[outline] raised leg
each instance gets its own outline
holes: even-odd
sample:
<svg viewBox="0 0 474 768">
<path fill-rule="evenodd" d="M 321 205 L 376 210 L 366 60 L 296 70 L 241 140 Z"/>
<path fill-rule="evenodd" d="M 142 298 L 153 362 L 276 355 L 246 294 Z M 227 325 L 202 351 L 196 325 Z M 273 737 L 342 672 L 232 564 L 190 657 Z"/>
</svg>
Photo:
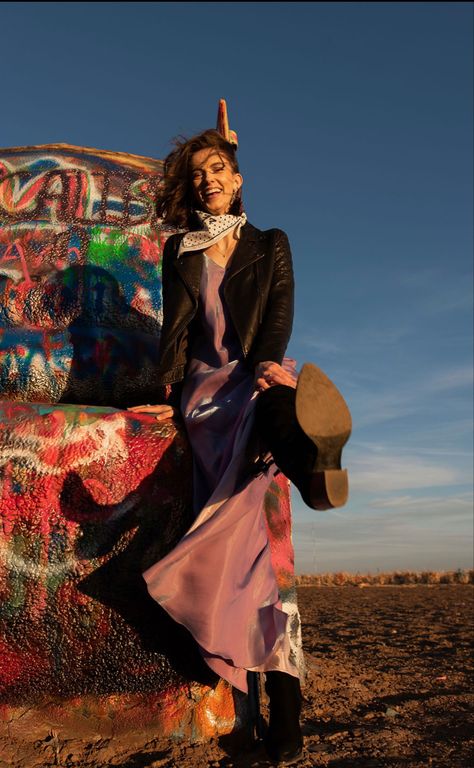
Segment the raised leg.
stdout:
<svg viewBox="0 0 474 768">
<path fill-rule="evenodd" d="M 256 407 L 256 427 L 263 444 L 271 453 L 277 465 L 299 490 L 306 504 L 315 509 L 326 509 L 345 505 L 348 495 L 348 484 L 347 471 L 341 468 L 341 453 L 351 431 L 351 417 L 344 399 L 335 386 L 321 370 L 312 364 L 305 364 L 300 373 L 296 390 L 288 386 L 277 385 L 262 392 L 258 397 Z"/>
</svg>

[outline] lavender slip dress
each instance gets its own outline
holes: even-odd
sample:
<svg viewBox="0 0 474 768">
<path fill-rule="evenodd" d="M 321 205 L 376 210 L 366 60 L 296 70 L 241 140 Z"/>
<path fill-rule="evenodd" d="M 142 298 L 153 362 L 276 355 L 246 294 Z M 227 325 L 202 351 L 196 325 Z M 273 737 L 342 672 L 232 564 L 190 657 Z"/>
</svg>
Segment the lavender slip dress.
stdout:
<svg viewBox="0 0 474 768">
<path fill-rule="evenodd" d="M 299 676 L 297 664 L 290 646 L 287 615 L 282 609 L 272 565 L 263 509 L 264 497 L 276 471 L 275 465 L 256 477 L 252 476 L 246 463 L 246 449 L 252 429 L 256 393 L 252 373 L 244 365 L 239 341 L 223 299 L 223 281 L 226 270 L 204 254 L 196 335 L 182 393 L 181 408 L 193 453 L 195 522 L 174 549 L 144 573 L 150 595 L 178 622 L 184 625 L 194 637 L 207 664 L 220 676 L 242 691 L 247 692 L 247 671 L 280 671 Z M 293 361 L 284 360 L 287 371 Z"/>
</svg>

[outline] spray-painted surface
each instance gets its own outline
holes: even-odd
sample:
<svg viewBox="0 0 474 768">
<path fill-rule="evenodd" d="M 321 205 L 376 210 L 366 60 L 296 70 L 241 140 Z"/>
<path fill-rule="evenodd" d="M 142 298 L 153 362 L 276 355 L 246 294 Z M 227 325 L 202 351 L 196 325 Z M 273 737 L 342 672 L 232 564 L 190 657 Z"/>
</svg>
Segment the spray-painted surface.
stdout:
<svg viewBox="0 0 474 768">
<path fill-rule="evenodd" d="M 166 235 L 156 218 L 154 203 L 162 166 L 161 162 L 119 153 L 103 152 L 62 145 L 0 150 L 0 396 L 12 400 L 128 405 L 140 396 L 153 395 L 161 314 L 160 258 Z"/>
<path fill-rule="evenodd" d="M 137 720 L 164 734 L 197 738 L 234 726 L 233 699 L 230 690 L 215 690 L 204 682 L 213 682 L 185 632 L 174 625 L 148 595 L 140 572 L 171 547 L 189 525 L 190 493 L 190 468 L 188 447 L 171 423 L 159 425 L 154 419 L 108 408 L 3 403 L 0 412 L 0 453 L 2 468 L 0 561 L 1 609 L 0 618 L 0 693 L 9 718 L 52 699 L 57 701 L 41 718 L 44 729 L 51 718 L 76 731 L 75 717 L 81 719 L 85 706 L 82 697 L 87 696 L 87 722 L 97 730 L 101 712 L 115 712 L 113 728 L 136 727 Z M 24 728 L 30 717 L 18 719 L 18 728 Z M 160 693 L 151 706 L 149 695 Z M 135 694 L 141 694 L 141 708 Z"/>
<path fill-rule="evenodd" d="M 54 724 L 71 733 L 149 727 L 156 734 L 196 739 L 231 731 L 248 717 L 243 697 L 211 677 L 185 630 L 175 625 L 148 595 L 141 572 L 172 547 L 190 523 L 190 458 L 186 441 L 176 426 L 122 410 L 127 405 L 156 401 L 155 375 L 161 316 L 161 252 L 167 234 L 155 217 L 154 200 L 161 170 L 161 161 L 60 145 L 0 150 L 0 698 L 1 718 L 11 733 L 46 731 Z M 299 619 L 295 602 L 288 483 L 281 475 L 265 499 L 275 569 L 286 610 L 290 611 L 295 654 L 300 654 Z"/>
</svg>

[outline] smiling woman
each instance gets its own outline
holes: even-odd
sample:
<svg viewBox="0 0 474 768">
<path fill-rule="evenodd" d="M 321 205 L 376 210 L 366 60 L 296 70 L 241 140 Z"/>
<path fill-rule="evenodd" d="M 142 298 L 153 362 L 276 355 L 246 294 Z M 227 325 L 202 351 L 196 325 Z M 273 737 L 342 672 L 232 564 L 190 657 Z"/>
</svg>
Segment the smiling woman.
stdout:
<svg viewBox="0 0 474 768">
<path fill-rule="evenodd" d="M 194 211 L 198 204 L 206 210 L 216 215 L 224 213 L 238 215 L 242 213 L 241 189 L 243 180 L 239 170 L 235 146 L 224 140 L 218 131 L 209 130 L 187 141 L 177 141 L 176 149 L 171 152 L 165 160 L 163 185 L 159 196 L 158 205 L 159 213 L 168 221 L 178 228 L 196 229 Z M 207 205 L 213 198 L 208 196 L 212 186 L 216 197 L 211 207 Z"/>
<path fill-rule="evenodd" d="M 224 155 L 212 149 L 205 149 L 195 153 L 191 159 L 191 177 L 197 198 L 209 212 L 218 215 L 227 213 L 230 209 L 242 184 L 242 177 L 231 164 Z"/>
<path fill-rule="evenodd" d="M 163 320 L 159 354 L 160 384 L 168 387 L 168 402 L 133 409 L 155 414 L 158 420 L 182 416 L 193 452 L 194 523 L 176 547 L 144 573 L 150 595 L 176 620 L 192 633 L 210 669 L 246 693 L 248 672 L 264 672 L 270 703 L 270 723 L 265 745 L 272 761 L 293 760 L 302 752 L 302 737 L 299 721 L 301 703 L 300 670 L 289 642 L 290 623 L 279 594 L 262 510 L 265 493 L 279 469 L 297 485 L 307 505 L 319 510 L 344 504 L 348 496 L 347 475 L 340 465 L 342 449 L 351 431 L 349 411 L 337 389 L 317 367 L 307 364 L 297 377 L 295 362 L 284 357 L 293 321 L 293 269 L 288 238 L 279 228 L 263 232 L 248 223 L 242 205 L 242 183 L 234 148 L 218 131 L 209 130 L 187 141 L 180 141 L 165 162 L 165 175 L 157 210 L 165 222 L 183 231 L 167 239 L 163 255 Z"/>
</svg>

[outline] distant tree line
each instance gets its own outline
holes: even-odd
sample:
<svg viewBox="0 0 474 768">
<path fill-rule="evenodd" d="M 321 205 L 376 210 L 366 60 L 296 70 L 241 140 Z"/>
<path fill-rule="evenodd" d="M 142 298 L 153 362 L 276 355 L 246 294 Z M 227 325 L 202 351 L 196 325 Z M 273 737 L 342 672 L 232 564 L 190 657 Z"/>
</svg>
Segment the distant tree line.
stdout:
<svg viewBox="0 0 474 768">
<path fill-rule="evenodd" d="M 317 574 L 302 574 L 296 576 L 296 586 L 354 586 L 358 587 L 371 586 L 404 585 L 418 585 L 455 584 L 474 585 L 474 570 L 458 569 L 454 571 L 400 571 L 362 574 L 358 572 L 354 574 L 346 572 L 325 573 Z"/>
</svg>

